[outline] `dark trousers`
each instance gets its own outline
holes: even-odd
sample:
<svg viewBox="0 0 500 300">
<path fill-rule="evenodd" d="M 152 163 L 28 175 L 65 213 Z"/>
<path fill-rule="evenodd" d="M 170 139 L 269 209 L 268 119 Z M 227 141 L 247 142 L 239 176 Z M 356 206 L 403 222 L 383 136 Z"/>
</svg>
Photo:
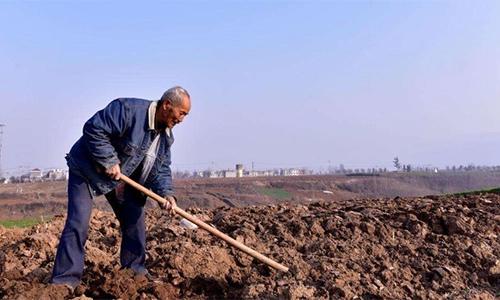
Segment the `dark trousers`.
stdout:
<svg viewBox="0 0 500 300">
<path fill-rule="evenodd" d="M 80 176 L 70 171 L 68 183 L 68 209 L 66 222 L 60 240 L 55 260 L 51 282 L 58 284 L 62 283 L 76 286 L 80 281 L 84 266 L 84 248 L 88 233 L 89 223 L 92 207 L 92 198 L 86 181 Z M 121 267 L 130 268 L 139 273 L 145 273 L 145 227 L 143 206 L 145 201 L 144 196 L 131 190 L 133 188 L 125 188 L 122 199 L 117 199 L 115 190 L 105 195 L 120 223 L 122 238 L 120 253 Z"/>
</svg>

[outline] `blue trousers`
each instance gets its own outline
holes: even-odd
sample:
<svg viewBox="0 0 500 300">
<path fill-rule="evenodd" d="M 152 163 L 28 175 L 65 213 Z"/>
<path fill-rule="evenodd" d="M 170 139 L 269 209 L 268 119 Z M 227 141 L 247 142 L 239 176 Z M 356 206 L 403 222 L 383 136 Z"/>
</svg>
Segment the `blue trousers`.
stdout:
<svg viewBox="0 0 500 300">
<path fill-rule="evenodd" d="M 66 221 L 57 250 L 51 281 L 56 284 L 68 284 L 74 286 L 78 285 L 82 276 L 84 264 L 85 243 L 87 239 L 89 224 L 93 201 L 87 182 L 79 175 L 70 171 L 68 183 L 68 208 Z M 145 233 L 144 210 L 145 196 L 137 192 L 133 191 L 131 187 L 125 187 L 123 199 L 117 199 L 115 190 L 105 195 L 120 223 L 122 238 L 120 253 L 120 263 L 123 268 L 130 268 L 137 273 L 146 273 L 145 264 Z"/>
</svg>

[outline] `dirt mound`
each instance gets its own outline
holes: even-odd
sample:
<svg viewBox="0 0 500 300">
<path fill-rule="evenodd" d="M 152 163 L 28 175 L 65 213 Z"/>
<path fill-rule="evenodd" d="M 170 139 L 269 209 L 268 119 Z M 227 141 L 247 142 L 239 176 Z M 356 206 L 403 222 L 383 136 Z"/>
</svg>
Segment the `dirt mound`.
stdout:
<svg viewBox="0 0 500 300">
<path fill-rule="evenodd" d="M 73 292 L 62 286 L 47 285 L 52 267 L 56 245 L 64 221 L 64 217 L 57 217 L 51 222 L 26 230 L 0 230 L 0 298 L 15 299 L 46 298 L 116 298 L 131 299 L 144 298 L 173 299 L 242 298 L 246 299 L 277 298 L 298 299 L 302 298 L 391 299 L 415 298 L 420 299 L 493 299 L 500 296 L 500 195 L 489 194 L 479 196 L 457 197 L 450 196 L 403 199 L 371 199 L 330 203 L 320 202 L 297 206 L 283 205 L 207 210 L 190 210 L 197 216 L 238 240 L 289 267 L 289 273 L 281 273 L 262 264 L 203 231 L 186 229 L 157 210 L 147 212 L 148 254 L 147 265 L 154 279 L 136 277 L 128 270 L 119 270 L 118 257 L 120 239 L 118 223 L 111 213 L 98 211 L 93 214 L 87 247 L 86 268 L 82 284 Z"/>
</svg>

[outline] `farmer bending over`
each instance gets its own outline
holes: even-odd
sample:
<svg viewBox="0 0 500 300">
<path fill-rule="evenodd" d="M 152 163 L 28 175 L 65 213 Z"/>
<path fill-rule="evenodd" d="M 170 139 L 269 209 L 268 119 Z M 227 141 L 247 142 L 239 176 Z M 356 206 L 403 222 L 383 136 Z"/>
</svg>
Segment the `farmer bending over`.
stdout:
<svg viewBox="0 0 500 300">
<path fill-rule="evenodd" d="M 174 140 L 172 129 L 176 124 L 180 123 L 189 112 L 191 107 L 190 96 L 186 90 L 180 87 L 173 87 L 165 92 L 159 102 L 133 98 L 122 98 L 114 100 L 106 107 L 98 112 L 86 122 L 83 128 L 83 136 L 74 144 L 66 158 L 69 168 L 68 193 L 68 209 L 66 221 L 57 250 L 51 282 L 55 284 L 65 284 L 74 289 L 79 283 L 83 272 L 84 262 L 84 248 L 87 237 L 93 197 L 104 194 L 120 223 L 122 238 L 120 253 L 120 260 L 122 267 L 131 269 L 138 275 L 148 275 L 145 265 L 145 232 L 144 207 L 146 200 L 145 195 L 119 182 L 121 174 L 128 176 L 168 200 L 165 208 L 173 214 L 176 203 L 173 194 L 170 164 L 171 162 L 170 148 Z"/>
</svg>

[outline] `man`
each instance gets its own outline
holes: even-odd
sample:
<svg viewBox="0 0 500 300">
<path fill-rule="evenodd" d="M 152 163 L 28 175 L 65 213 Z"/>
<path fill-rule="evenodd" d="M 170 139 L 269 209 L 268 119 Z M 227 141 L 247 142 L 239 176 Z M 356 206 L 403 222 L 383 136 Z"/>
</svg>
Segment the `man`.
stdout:
<svg viewBox="0 0 500 300">
<path fill-rule="evenodd" d="M 133 98 L 122 98 L 114 100 L 106 107 L 98 112 L 85 123 L 82 136 L 73 146 L 66 158 L 69 168 L 68 193 L 68 211 L 65 225 L 57 251 L 51 282 L 55 284 L 65 284 L 73 288 L 79 284 L 83 272 L 84 262 L 84 247 L 87 237 L 93 197 L 97 195 L 105 195 L 120 223 L 122 238 L 120 253 L 120 261 L 123 268 L 130 268 L 137 274 L 148 275 L 145 266 L 145 228 L 143 207 L 146 201 L 146 196 L 130 187 L 119 183 L 122 172 L 168 200 L 165 208 L 173 212 L 175 201 L 173 195 L 170 165 L 171 161 L 170 148 L 174 140 L 172 129 L 176 124 L 180 123 L 189 112 L 191 107 L 190 96 L 186 90 L 178 86 L 167 90 L 159 101 L 151 101 Z"/>
</svg>

